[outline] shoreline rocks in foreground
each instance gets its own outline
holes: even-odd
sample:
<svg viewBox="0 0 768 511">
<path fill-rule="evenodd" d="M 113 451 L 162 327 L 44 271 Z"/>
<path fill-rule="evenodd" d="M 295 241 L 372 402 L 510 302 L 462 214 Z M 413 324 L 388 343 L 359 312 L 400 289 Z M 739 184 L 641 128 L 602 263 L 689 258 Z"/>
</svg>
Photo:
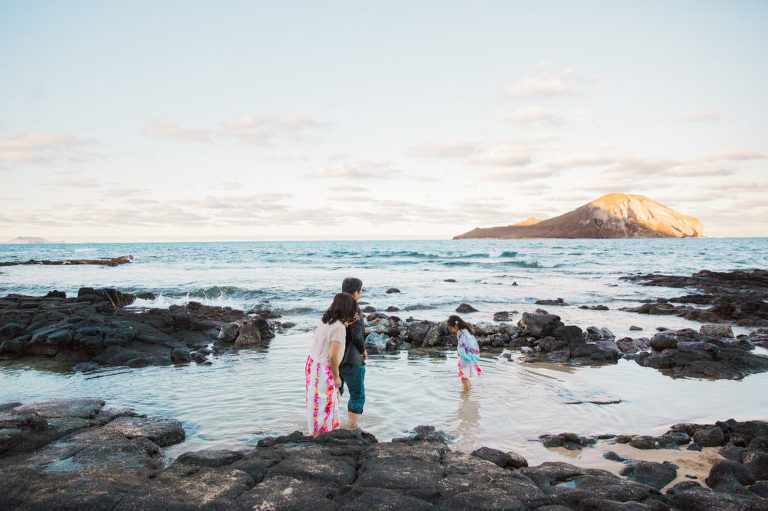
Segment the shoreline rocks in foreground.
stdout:
<svg viewBox="0 0 768 511">
<path fill-rule="evenodd" d="M 75 364 L 75 369 L 90 369 L 100 365 L 137 367 L 192 362 L 204 363 L 212 347 L 232 345 L 243 346 L 262 346 L 274 337 L 274 326 L 258 315 L 252 315 L 226 307 L 213 307 L 190 301 L 186 306 L 172 306 L 167 309 L 124 309 L 136 300 L 137 296 L 112 289 L 80 288 L 77 297 L 69 298 L 62 292 L 53 291 L 42 297 L 11 295 L 0 298 L 0 359 L 14 359 L 28 357 L 53 358 L 58 361 Z"/>
<path fill-rule="evenodd" d="M 628 465 L 627 479 L 601 469 L 583 468 L 564 462 L 547 462 L 533 467 L 521 456 L 483 447 L 469 454 L 451 450 L 442 435 L 426 425 L 416 428 L 413 435 L 383 443 L 362 430 L 336 430 L 313 439 L 298 432 L 285 436 L 262 439 L 254 450 L 205 450 L 185 453 L 169 463 L 162 448 L 183 441 L 185 431 L 176 419 L 145 417 L 125 409 L 110 409 L 99 399 L 70 399 L 31 404 L 7 403 L 0 406 L 0 509 L 111 509 L 116 510 L 187 509 L 377 509 L 462 510 L 508 509 L 554 511 L 611 509 L 654 510 L 692 509 L 768 510 L 765 473 L 759 471 L 768 441 L 766 422 L 729 422 L 730 442 L 750 440 L 740 461 L 725 460 L 714 465 L 706 482 L 712 489 L 693 481 L 680 482 L 664 493 L 658 489 L 673 468 L 666 465 L 664 473 L 642 464 Z M 746 457 L 755 469 L 748 468 Z"/>
<path fill-rule="evenodd" d="M 24 261 L 10 261 L 0 262 L 0 266 L 34 265 L 96 265 L 114 267 L 124 264 L 129 264 L 134 260 L 132 255 L 127 256 L 121 256 L 113 258 L 89 259 L 52 260 L 36 260 L 32 259 Z"/>
</svg>

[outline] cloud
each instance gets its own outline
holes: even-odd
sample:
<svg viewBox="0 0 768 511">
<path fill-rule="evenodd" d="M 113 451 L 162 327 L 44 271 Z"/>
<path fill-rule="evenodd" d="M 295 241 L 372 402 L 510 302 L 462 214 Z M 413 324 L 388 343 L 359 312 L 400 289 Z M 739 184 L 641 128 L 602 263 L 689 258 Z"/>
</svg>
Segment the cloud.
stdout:
<svg viewBox="0 0 768 511">
<path fill-rule="evenodd" d="M 318 171 L 307 174 L 307 177 L 316 178 L 343 178 L 347 179 L 360 178 L 374 179 L 390 177 L 398 173 L 391 169 L 390 162 L 361 161 L 354 163 L 348 163 L 329 166 Z"/>
<path fill-rule="evenodd" d="M 569 94 L 573 92 L 570 81 L 575 77 L 575 70 L 572 68 L 566 68 L 558 72 L 545 72 L 533 77 L 525 77 L 507 84 L 503 87 L 502 94 L 505 96 L 517 99 L 521 99 L 551 96 Z"/>
<path fill-rule="evenodd" d="M 486 153 L 478 155 L 469 159 L 468 162 L 472 164 L 506 167 L 518 167 L 525 166 L 531 163 L 531 157 L 527 154 L 502 150 L 492 150 Z"/>
<path fill-rule="evenodd" d="M 519 109 L 507 114 L 502 114 L 498 117 L 502 120 L 514 123 L 541 123 L 555 125 L 560 125 L 564 123 L 563 119 L 556 115 L 554 111 L 536 106 L 531 106 Z"/>
<path fill-rule="evenodd" d="M 14 138 L 0 139 L 0 167 L 4 162 L 8 163 L 45 164 L 71 157 L 73 148 L 86 142 L 85 140 L 67 134 L 45 133 L 29 133 Z"/>
<path fill-rule="evenodd" d="M 493 181 L 499 181 L 516 182 L 528 180 L 538 180 L 548 178 L 552 176 L 552 174 L 548 169 L 541 167 L 536 167 L 532 168 L 503 170 L 484 173 L 482 178 Z"/>
<path fill-rule="evenodd" d="M 94 180 L 78 179 L 80 180 L 72 179 L 66 180 L 59 180 L 45 185 L 46 188 L 54 190 L 58 188 L 96 188 L 102 186 L 102 184 Z"/>
<path fill-rule="evenodd" d="M 257 118 L 246 114 L 242 114 L 228 119 L 221 123 L 218 132 L 221 136 L 234 138 L 243 143 L 259 145 L 265 145 L 272 139 L 281 134 L 294 134 L 306 129 L 317 128 L 324 125 L 303 115 L 297 114 L 282 114 L 273 116 Z"/>
<path fill-rule="evenodd" d="M 557 169 L 562 169 L 584 167 L 598 167 L 610 165 L 616 161 L 615 157 L 600 155 L 590 155 L 579 155 L 570 157 L 550 164 L 551 167 Z"/>
<path fill-rule="evenodd" d="M 193 129 L 184 129 L 172 123 L 158 122 L 148 126 L 143 130 L 146 135 L 164 140 L 170 140 L 192 142 L 210 142 L 210 134 L 207 130 Z"/>
<path fill-rule="evenodd" d="M 347 192 L 351 193 L 358 192 L 368 192 L 369 189 L 361 186 L 349 185 L 345 185 L 341 186 L 334 186 L 332 191 Z"/>
<path fill-rule="evenodd" d="M 702 160 L 709 161 L 741 161 L 765 159 L 766 155 L 755 151 L 738 149 L 734 149 L 712 154 L 701 158 Z"/>
<path fill-rule="evenodd" d="M 673 120 L 687 122 L 697 122 L 716 121 L 721 119 L 722 117 L 719 111 L 715 110 L 700 110 L 694 111 L 676 114 L 671 117 Z"/>
<path fill-rule="evenodd" d="M 477 148 L 471 144 L 463 142 L 448 142 L 446 143 L 429 143 L 418 145 L 410 148 L 405 152 L 409 156 L 427 158 L 458 158 L 470 156 L 477 152 Z"/>
<path fill-rule="evenodd" d="M 124 187 L 120 188 L 113 188 L 105 191 L 103 196 L 110 197 L 116 197 L 120 198 L 123 197 L 128 197 L 132 198 L 142 196 L 148 196 L 152 194 L 152 190 L 145 188 L 139 188 Z"/>
</svg>

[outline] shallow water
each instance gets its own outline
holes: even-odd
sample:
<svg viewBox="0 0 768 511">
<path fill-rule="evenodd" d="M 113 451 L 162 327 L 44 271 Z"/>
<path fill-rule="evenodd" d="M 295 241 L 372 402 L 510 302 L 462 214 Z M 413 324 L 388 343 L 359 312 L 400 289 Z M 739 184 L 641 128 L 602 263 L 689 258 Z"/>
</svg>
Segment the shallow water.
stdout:
<svg viewBox="0 0 768 511">
<path fill-rule="evenodd" d="M 638 272 L 692 273 L 701 269 L 725 270 L 768 266 L 768 239 L 687 240 L 554 240 L 371 242 L 213 243 L 98 245 L 0 246 L 0 260 L 114 257 L 133 253 L 136 262 L 115 268 L 84 266 L 21 266 L 0 268 L 0 295 L 12 292 L 40 294 L 54 288 L 72 293 L 82 286 L 110 286 L 125 291 L 153 291 L 162 295 L 157 301 L 140 301 L 137 306 L 161 306 L 193 300 L 247 309 L 264 300 L 286 312 L 283 319 L 300 323 L 290 334 L 277 336 L 267 349 L 235 351 L 212 358 L 211 366 L 112 368 L 89 374 L 74 373 L 50 362 L 0 362 L 0 401 L 75 396 L 101 397 L 111 405 L 130 406 L 143 413 L 180 418 L 187 432 L 187 441 L 168 450 L 171 456 L 190 449 L 249 446 L 264 436 L 305 429 L 303 368 L 314 325 L 344 276 L 355 275 L 365 280 L 364 300 L 381 309 L 395 304 L 403 318 L 443 319 L 461 302 L 469 302 L 481 311 L 467 317 L 470 321 L 487 320 L 498 310 L 522 311 L 536 309 L 535 299 L 563 297 L 571 306 L 545 308 L 584 328 L 590 325 L 610 328 L 617 335 L 650 336 L 658 326 L 699 328 L 700 324 L 674 317 L 641 315 L 617 310 L 647 297 L 683 295 L 685 290 L 645 287 L 619 280 L 620 275 Z M 671 378 L 627 360 L 609 366 L 573 368 L 554 364 L 522 365 L 498 358 L 498 352 L 484 352 L 481 363 L 484 371 L 468 394 L 461 391 L 455 353 L 429 354 L 414 352 L 371 356 L 366 375 L 367 401 L 361 425 L 382 440 L 391 439 L 420 424 L 432 424 L 451 435 L 456 448 L 469 450 L 481 445 L 518 451 L 534 462 L 563 458 L 563 454 L 545 449 L 535 441 L 539 434 L 572 431 L 583 434 L 616 433 L 659 434 L 673 422 L 735 419 L 766 419 L 768 374 L 752 375 L 739 382 Z M 595 398 L 621 399 L 619 405 L 566 404 Z M 577 305 L 606 304 L 611 311 L 584 311 Z M 629 325 L 642 326 L 643 332 L 629 332 Z M 389 287 L 398 287 L 403 293 L 386 294 Z"/>
<path fill-rule="evenodd" d="M 456 449 L 471 450 L 482 445 L 518 451 L 534 461 L 562 459 L 562 455 L 533 442 L 539 434 L 572 431 L 583 434 L 626 433 L 660 434 L 666 426 L 683 421 L 711 421 L 733 417 L 737 419 L 766 418 L 768 374 L 752 375 L 741 381 L 711 381 L 692 379 L 672 379 L 629 361 L 602 367 L 570 367 L 554 364 L 518 365 L 486 351 L 481 361 L 484 374 L 476 379 L 470 393 L 463 392 L 456 371 L 456 354 L 450 351 L 429 356 L 415 352 L 370 356 L 366 377 L 366 409 L 360 425 L 381 440 L 390 440 L 421 424 L 431 424 L 451 435 Z M 188 433 L 186 442 L 168 450 L 171 457 L 190 449 L 253 446 L 262 436 L 305 430 L 303 366 L 311 337 L 308 333 L 278 336 L 267 350 L 241 350 L 213 358 L 213 366 L 125 368 L 109 369 L 90 374 L 56 371 L 55 365 L 3 362 L 0 366 L 0 400 L 44 399 L 53 396 L 99 396 L 112 405 L 130 406 L 145 414 L 179 417 Z M 605 398 L 622 402 L 610 405 L 566 404 L 573 401 Z"/>
</svg>

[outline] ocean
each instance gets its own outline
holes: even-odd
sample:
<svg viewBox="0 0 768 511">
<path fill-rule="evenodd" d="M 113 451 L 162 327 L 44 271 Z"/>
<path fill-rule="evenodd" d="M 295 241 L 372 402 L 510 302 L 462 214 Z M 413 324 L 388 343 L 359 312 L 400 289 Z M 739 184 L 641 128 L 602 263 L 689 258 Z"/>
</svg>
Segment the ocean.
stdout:
<svg viewBox="0 0 768 511">
<path fill-rule="evenodd" d="M 463 315 L 469 322 L 490 321 L 494 312 L 514 310 L 513 323 L 526 311 L 542 308 L 559 315 L 567 325 L 607 327 L 618 336 L 651 336 L 657 327 L 698 329 L 700 324 L 672 316 L 646 316 L 619 310 L 647 298 L 680 295 L 682 290 L 637 285 L 620 279 L 624 274 L 645 273 L 691 274 L 702 269 L 721 270 L 768 268 L 768 239 L 764 238 L 722 239 L 351 241 L 0 245 L 0 261 L 134 256 L 133 263 L 115 267 L 85 266 L 13 266 L 0 268 L 0 293 L 43 294 L 55 288 L 73 295 L 81 286 L 108 287 L 131 293 L 152 291 L 158 299 L 137 301 L 132 307 L 161 307 L 193 301 L 247 310 L 266 301 L 297 326 L 272 340 L 268 348 L 235 351 L 214 357 L 211 366 L 109 368 L 84 375 L 50 362 L 0 362 L 0 401 L 76 396 L 99 396 L 114 405 L 131 406 L 144 413 L 174 416 L 183 421 L 188 434 L 186 442 L 169 450 L 169 454 L 197 448 L 253 446 L 262 436 L 305 429 L 303 364 L 313 329 L 345 277 L 354 276 L 364 280 L 364 301 L 381 311 L 393 305 L 401 318 L 444 320 L 461 303 L 471 303 L 479 312 Z M 533 440 L 543 433 L 659 433 L 674 422 L 766 418 L 768 374 L 751 375 L 738 382 L 670 378 L 626 360 L 604 367 L 571 367 L 555 364 L 522 365 L 499 358 L 497 352 L 484 353 L 480 364 L 486 369 L 468 396 L 460 391 L 454 352 L 425 353 L 414 351 L 370 356 L 367 372 L 367 403 L 361 426 L 383 441 L 401 435 L 418 424 L 432 424 L 451 435 L 456 448 L 471 449 L 481 445 L 516 450 L 535 460 L 562 459 Z M 614 405 L 568 405 L 568 401 L 609 396 L 622 401 Z M 538 306 L 535 300 L 563 298 L 566 306 Z M 579 305 L 607 305 L 608 311 L 583 310 Z M 747 333 L 752 329 L 737 327 L 735 333 Z M 644 329 L 631 333 L 631 324 Z"/>
</svg>

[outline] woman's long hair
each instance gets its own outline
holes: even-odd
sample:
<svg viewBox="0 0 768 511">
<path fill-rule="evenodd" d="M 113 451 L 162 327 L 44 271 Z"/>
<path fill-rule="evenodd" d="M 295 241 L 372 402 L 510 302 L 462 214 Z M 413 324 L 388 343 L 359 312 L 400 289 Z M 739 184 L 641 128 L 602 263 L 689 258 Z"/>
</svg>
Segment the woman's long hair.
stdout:
<svg viewBox="0 0 768 511">
<path fill-rule="evenodd" d="M 337 321 L 348 322 L 353 320 L 357 312 L 357 302 L 354 297 L 350 294 L 342 292 L 335 295 L 331 305 L 322 316 L 322 322 L 326 324 L 332 324 Z"/>
<path fill-rule="evenodd" d="M 473 328 L 467 323 L 458 316 L 456 315 L 450 315 L 447 321 L 448 325 L 454 327 L 458 327 L 460 331 L 466 329 L 472 334 L 474 334 Z"/>
</svg>

